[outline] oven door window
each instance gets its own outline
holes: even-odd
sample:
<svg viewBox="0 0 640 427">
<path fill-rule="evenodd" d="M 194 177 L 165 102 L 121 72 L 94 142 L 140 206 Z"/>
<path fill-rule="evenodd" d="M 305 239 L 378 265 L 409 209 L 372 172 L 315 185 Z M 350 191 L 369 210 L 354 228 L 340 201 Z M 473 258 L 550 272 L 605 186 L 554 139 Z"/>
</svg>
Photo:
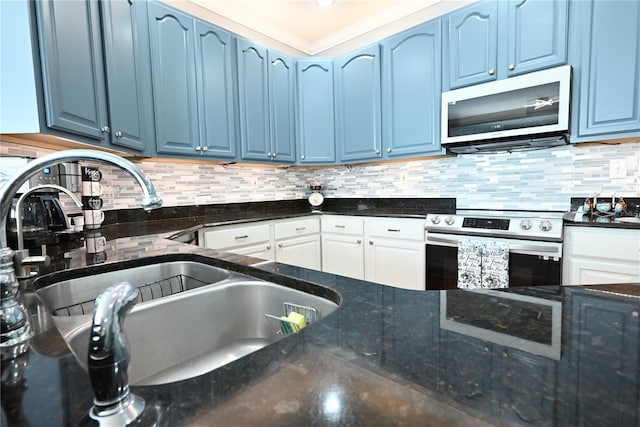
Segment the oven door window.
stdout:
<svg viewBox="0 0 640 427">
<path fill-rule="evenodd" d="M 537 255 L 529 255 L 511 252 L 509 256 L 509 287 L 516 287 L 551 285 L 561 285 L 561 261 L 550 258 L 545 259 Z M 426 289 L 456 289 L 458 272 L 457 265 L 457 247 L 426 245 Z"/>
</svg>

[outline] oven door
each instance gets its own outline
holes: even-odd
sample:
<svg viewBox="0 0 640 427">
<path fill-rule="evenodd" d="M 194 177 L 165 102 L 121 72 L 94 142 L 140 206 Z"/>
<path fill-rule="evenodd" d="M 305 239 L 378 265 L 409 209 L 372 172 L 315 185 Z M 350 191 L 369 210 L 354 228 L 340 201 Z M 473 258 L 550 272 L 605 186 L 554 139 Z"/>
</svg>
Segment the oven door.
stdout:
<svg viewBox="0 0 640 427">
<path fill-rule="evenodd" d="M 484 242 L 501 242 L 509 245 L 509 287 L 515 287 L 550 285 L 560 285 L 562 268 L 561 264 L 562 254 L 562 244 L 558 242 L 548 242 L 512 239 L 482 237 L 426 232 L 426 290 L 456 289 L 458 273 L 458 243 L 462 240 L 469 239 Z"/>
</svg>

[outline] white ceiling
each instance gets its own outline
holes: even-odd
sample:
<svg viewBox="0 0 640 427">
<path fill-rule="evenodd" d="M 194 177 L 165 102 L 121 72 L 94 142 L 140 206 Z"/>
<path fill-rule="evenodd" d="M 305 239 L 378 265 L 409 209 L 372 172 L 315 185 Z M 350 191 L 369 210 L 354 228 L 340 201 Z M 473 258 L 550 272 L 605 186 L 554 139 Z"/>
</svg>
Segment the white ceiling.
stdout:
<svg viewBox="0 0 640 427">
<path fill-rule="evenodd" d="M 434 16 L 438 16 L 445 9 L 453 9 L 470 2 L 463 0 L 337 0 L 332 6 L 325 8 L 318 7 L 313 0 L 188 0 L 192 3 L 309 55 L 315 55 L 389 24 L 417 13 L 425 14 L 432 10 Z"/>
</svg>

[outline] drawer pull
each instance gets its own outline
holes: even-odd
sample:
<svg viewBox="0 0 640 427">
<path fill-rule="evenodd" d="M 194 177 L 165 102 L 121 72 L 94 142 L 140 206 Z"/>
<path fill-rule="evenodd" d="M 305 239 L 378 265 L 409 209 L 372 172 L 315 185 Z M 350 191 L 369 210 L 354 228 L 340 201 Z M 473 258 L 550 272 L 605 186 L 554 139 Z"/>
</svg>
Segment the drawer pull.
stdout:
<svg viewBox="0 0 640 427">
<path fill-rule="evenodd" d="M 299 227 L 294 230 L 298 231 L 303 231 L 307 228 L 305 227 Z"/>
<path fill-rule="evenodd" d="M 390 228 L 386 230 L 389 232 L 399 232 L 402 230 L 398 229 L 392 229 Z"/>
<path fill-rule="evenodd" d="M 346 228 L 345 225 L 336 225 L 333 227 L 342 229 Z"/>
<path fill-rule="evenodd" d="M 235 236 L 235 240 L 239 240 L 248 238 L 250 236 L 246 235 L 242 235 L 240 236 Z"/>
<path fill-rule="evenodd" d="M 278 246 L 279 248 L 283 248 L 284 246 L 284 244 L 283 243 L 279 243 Z"/>
</svg>

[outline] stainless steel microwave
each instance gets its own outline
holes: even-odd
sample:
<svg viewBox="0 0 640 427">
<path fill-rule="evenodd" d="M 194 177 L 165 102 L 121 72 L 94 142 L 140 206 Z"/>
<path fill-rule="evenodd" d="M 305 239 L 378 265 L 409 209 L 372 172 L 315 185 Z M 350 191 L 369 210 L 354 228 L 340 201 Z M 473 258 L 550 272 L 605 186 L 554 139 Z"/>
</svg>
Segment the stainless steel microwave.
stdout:
<svg viewBox="0 0 640 427">
<path fill-rule="evenodd" d="M 441 134 L 443 147 L 454 153 L 470 153 L 482 151 L 509 151 L 518 149 L 535 148 L 566 144 L 568 139 L 571 71 L 571 67 L 567 65 L 501 80 L 467 87 L 443 93 L 441 101 Z"/>
</svg>

